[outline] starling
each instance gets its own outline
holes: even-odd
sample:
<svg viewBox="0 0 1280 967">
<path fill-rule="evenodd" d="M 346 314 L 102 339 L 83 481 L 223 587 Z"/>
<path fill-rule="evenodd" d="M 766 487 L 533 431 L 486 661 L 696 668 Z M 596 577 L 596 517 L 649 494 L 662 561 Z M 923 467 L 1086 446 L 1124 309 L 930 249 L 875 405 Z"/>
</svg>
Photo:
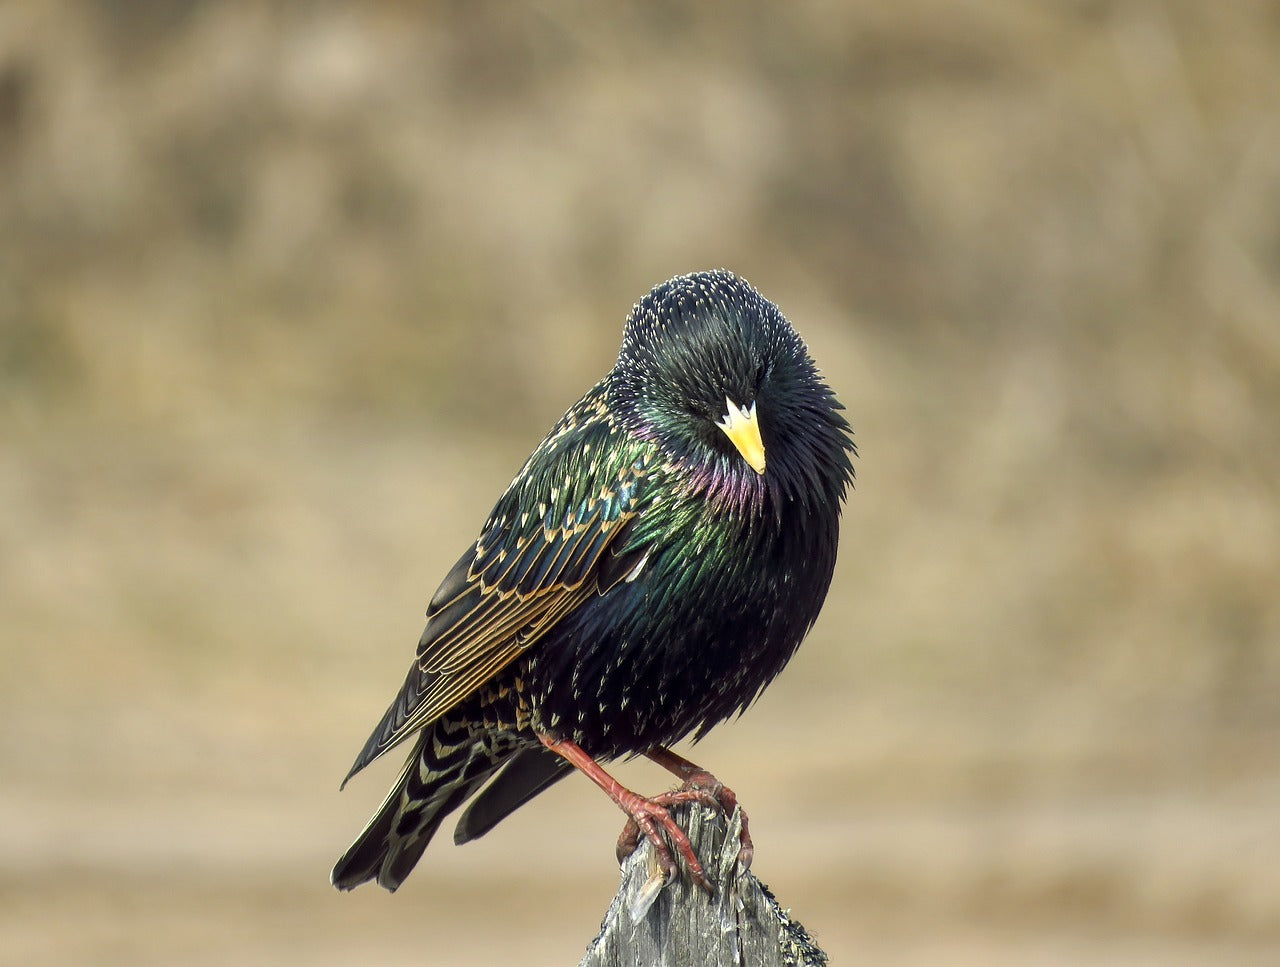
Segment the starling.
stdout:
<svg viewBox="0 0 1280 967">
<path fill-rule="evenodd" d="M 562 417 L 525 463 L 428 605 L 426 626 L 404 684 L 357 758 L 346 780 L 405 738 L 416 741 L 389 796 L 331 873 L 334 886 L 349 890 L 370 879 L 394 891 L 411 871 L 446 816 L 471 800 L 455 828 L 455 843 L 473 840 L 576 767 L 602 788 L 629 817 L 618 851 L 648 836 L 668 874 L 677 871 L 664 831 L 694 881 L 709 889 L 704 872 L 668 807 L 692 800 L 734 807 L 735 795 L 712 776 L 667 748 L 688 734 L 700 738 L 719 722 L 746 709 L 789 660 L 818 615 L 830 583 L 837 551 L 840 505 L 853 478 L 851 429 L 799 336 L 776 306 L 727 270 L 682 275 L 654 288 L 629 314 L 615 367 Z M 644 754 L 684 780 L 678 789 L 648 799 L 622 786 L 598 763 Z M 742 858 L 749 864 L 752 847 L 743 822 Z"/>
</svg>

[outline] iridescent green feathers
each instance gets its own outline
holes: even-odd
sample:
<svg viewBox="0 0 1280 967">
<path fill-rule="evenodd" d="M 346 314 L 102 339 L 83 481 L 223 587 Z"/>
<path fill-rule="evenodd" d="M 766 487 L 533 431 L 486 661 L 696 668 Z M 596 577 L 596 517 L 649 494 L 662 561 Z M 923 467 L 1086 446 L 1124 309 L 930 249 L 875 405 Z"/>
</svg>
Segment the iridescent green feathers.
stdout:
<svg viewBox="0 0 1280 967">
<path fill-rule="evenodd" d="M 842 408 L 819 374 L 803 342 L 781 312 L 747 283 L 723 269 L 675 278 L 657 287 L 635 307 L 627 323 L 617 364 L 608 381 L 610 409 L 633 434 L 656 441 L 684 472 L 683 485 L 704 491 L 727 512 L 762 511 L 767 492 L 775 512 L 782 502 L 796 501 L 808 507 L 838 504 L 853 476 L 848 422 L 837 412 Z M 726 414 L 726 398 L 743 407 L 756 405 L 770 470 L 762 476 L 754 474 L 715 423 Z"/>
<path fill-rule="evenodd" d="M 532 455 L 493 510 L 477 542 L 459 559 L 431 600 L 416 659 L 401 690 L 357 758 L 347 778 L 470 695 L 540 639 L 556 622 L 590 595 L 601 593 L 626 574 L 640 554 L 620 537 L 638 510 L 643 483 L 656 456 L 652 445 L 631 439 L 614 424 L 604 409 L 602 383 L 570 410 Z"/>
</svg>

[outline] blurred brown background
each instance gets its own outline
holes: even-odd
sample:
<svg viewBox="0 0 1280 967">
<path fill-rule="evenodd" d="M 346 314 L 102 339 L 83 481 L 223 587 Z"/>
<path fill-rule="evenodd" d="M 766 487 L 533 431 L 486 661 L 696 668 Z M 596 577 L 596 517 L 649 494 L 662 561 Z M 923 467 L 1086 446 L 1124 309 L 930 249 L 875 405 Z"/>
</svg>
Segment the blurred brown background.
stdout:
<svg viewBox="0 0 1280 967">
<path fill-rule="evenodd" d="M 862 453 L 833 595 L 805 649 L 755 709 L 704 742 L 695 756 L 732 783 L 753 812 L 759 872 L 839 962 L 893 965 L 1277 964 L 1280 949 L 1280 13 L 1267 2 L 948 2 L 638 5 L 118 3 L 0 5 L 0 962 L 74 964 L 576 964 L 617 884 L 611 846 L 622 817 L 589 783 L 571 780 L 465 850 L 442 837 L 400 894 L 332 892 L 327 871 L 380 800 L 400 762 L 387 760 L 339 795 L 336 785 L 407 668 L 427 598 L 542 432 L 612 362 L 625 312 L 651 285 L 681 271 L 725 265 L 748 277 L 791 316 L 849 409 Z M 643 790 L 666 786 L 655 767 L 630 763 L 619 774 Z"/>
</svg>

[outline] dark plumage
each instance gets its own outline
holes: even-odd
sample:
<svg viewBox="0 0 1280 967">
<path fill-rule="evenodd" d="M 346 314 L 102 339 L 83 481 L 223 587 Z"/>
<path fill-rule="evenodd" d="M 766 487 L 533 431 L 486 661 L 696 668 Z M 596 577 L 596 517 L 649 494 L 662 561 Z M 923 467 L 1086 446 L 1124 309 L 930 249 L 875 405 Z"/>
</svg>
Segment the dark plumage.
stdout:
<svg viewBox="0 0 1280 967">
<path fill-rule="evenodd" d="M 384 804 L 332 872 L 334 885 L 348 890 L 371 878 L 392 891 L 403 881 L 446 816 L 472 798 L 455 831 L 457 843 L 475 838 L 577 766 L 603 787 L 671 862 L 656 827 L 670 834 L 695 879 L 706 881 L 664 806 L 688 799 L 734 801 L 713 777 L 665 749 L 688 734 L 700 737 L 722 720 L 746 708 L 787 662 L 818 615 L 835 565 L 840 504 L 853 476 L 848 425 L 797 334 L 775 306 L 727 270 L 680 276 L 657 287 L 631 311 L 615 368 L 570 409 L 531 455 L 429 604 L 425 631 L 403 688 L 357 758 L 347 779 L 394 745 L 417 734 L 405 768 Z M 644 753 L 686 780 L 679 792 L 645 800 L 619 785 L 593 761 Z"/>
</svg>

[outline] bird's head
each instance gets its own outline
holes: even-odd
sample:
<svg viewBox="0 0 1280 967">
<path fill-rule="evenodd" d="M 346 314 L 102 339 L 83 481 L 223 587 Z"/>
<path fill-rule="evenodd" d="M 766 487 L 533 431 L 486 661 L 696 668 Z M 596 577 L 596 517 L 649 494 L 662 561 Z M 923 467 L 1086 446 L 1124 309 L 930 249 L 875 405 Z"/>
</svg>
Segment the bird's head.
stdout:
<svg viewBox="0 0 1280 967">
<path fill-rule="evenodd" d="M 839 500 L 852 476 L 847 422 L 839 414 L 840 405 L 821 378 L 802 340 L 779 310 L 743 280 L 725 270 L 680 276 L 654 288 L 633 310 L 626 323 L 621 351 L 611 378 L 611 407 L 634 433 L 656 440 L 677 463 L 690 469 L 693 480 L 715 493 L 754 502 L 770 491 L 778 498 Z"/>
</svg>

